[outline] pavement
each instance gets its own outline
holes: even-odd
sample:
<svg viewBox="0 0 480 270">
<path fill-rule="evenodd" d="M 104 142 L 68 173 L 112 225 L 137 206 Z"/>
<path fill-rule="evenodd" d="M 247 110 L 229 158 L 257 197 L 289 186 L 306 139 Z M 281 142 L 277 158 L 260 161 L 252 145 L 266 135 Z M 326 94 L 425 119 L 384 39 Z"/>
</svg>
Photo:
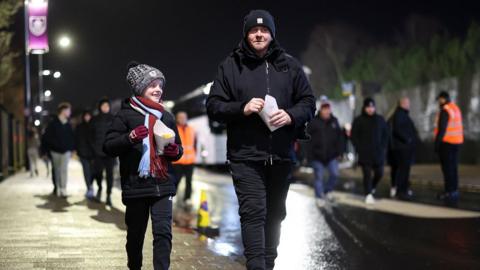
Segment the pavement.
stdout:
<svg viewBox="0 0 480 270">
<path fill-rule="evenodd" d="M 40 177 L 30 178 L 26 172 L 19 173 L 0 182 L 0 269 L 12 270 L 17 269 L 127 269 L 126 264 L 127 260 L 125 249 L 126 228 L 124 222 L 124 207 L 121 202 L 120 191 L 115 188 L 113 194 L 113 207 L 107 207 L 102 203 L 90 202 L 83 197 L 85 190 L 80 164 L 76 161 L 71 161 L 69 170 L 68 192 L 70 196 L 66 199 L 61 199 L 51 195 L 52 190 L 51 179 L 46 177 L 46 170 L 40 170 Z M 209 249 L 210 240 L 201 240 L 191 230 L 173 227 L 173 249 L 171 257 L 171 269 L 209 270 L 216 269 L 236 270 L 244 268 L 239 260 L 229 256 L 223 256 Z M 151 225 L 149 225 L 144 246 L 144 269 L 152 269 L 152 240 Z"/>
<path fill-rule="evenodd" d="M 440 165 L 436 164 L 417 164 L 412 167 L 410 178 L 411 186 L 414 195 L 412 199 L 413 202 L 431 205 L 446 206 L 467 210 L 480 211 L 480 204 L 477 203 L 480 199 L 480 165 L 459 165 L 459 179 L 460 201 L 451 203 L 438 200 L 436 196 L 444 191 L 444 183 Z M 339 180 L 335 189 L 341 191 L 363 195 L 363 184 L 361 169 L 342 162 L 340 172 Z M 379 198 L 390 198 L 390 170 L 389 166 L 385 166 L 384 175 L 377 188 L 375 196 Z M 300 167 L 295 174 L 295 179 L 313 186 L 313 170 L 309 167 Z"/>
<path fill-rule="evenodd" d="M 441 187 L 443 188 L 444 183 L 440 165 L 438 164 L 420 164 L 412 166 L 410 180 L 413 184 L 417 185 Z M 458 170 L 459 174 L 459 187 L 461 191 L 472 192 L 480 192 L 480 165 L 460 165 Z M 342 177 L 349 178 L 362 179 L 361 169 L 349 168 L 341 170 Z M 385 169 L 384 180 L 389 179 L 390 171 L 390 167 L 386 165 Z"/>
<path fill-rule="evenodd" d="M 287 200 L 287 217 L 283 223 L 276 270 L 365 269 L 480 269 L 478 258 L 480 247 L 480 212 L 415 202 L 403 202 L 379 196 L 375 205 L 365 205 L 362 195 L 350 190 L 334 192 L 334 200 L 321 209 L 316 207 L 312 188 L 302 184 L 292 184 Z M 83 196 L 85 188 L 79 162 L 71 162 L 68 189 L 70 196 L 65 200 L 51 196 L 51 179 L 45 177 L 45 171 L 41 171 L 41 177 L 30 178 L 25 172 L 17 174 L 0 182 L 0 269 L 126 269 L 124 210 L 120 200 L 120 191 L 115 188 L 113 196 L 114 208 L 85 200 Z M 191 229 L 173 228 L 174 237 L 171 269 L 245 269 L 238 213 L 238 204 L 229 174 L 224 172 L 216 173 L 198 168 L 195 172 L 192 199 L 194 209 L 198 208 L 201 190 L 207 190 L 211 222 L 220 228 L 220 236 L 214 239 L 201 240 Z M 144 269 L 152 269 L 152 237 L 150 227 L 146 237 L 144 249 Z M 478 205 L 479 193 L 475 193 L 471 203 Z M 196 223 L 191 215 L 186 218 L 190 225 Z M 180 185 L 179 198 L 183 195 L 183 181 Z M 428 197 L 434 196 L 430 193 L 419 194 Z M 173 211 L 179 216 L 185 213 Z"/>
</svg>

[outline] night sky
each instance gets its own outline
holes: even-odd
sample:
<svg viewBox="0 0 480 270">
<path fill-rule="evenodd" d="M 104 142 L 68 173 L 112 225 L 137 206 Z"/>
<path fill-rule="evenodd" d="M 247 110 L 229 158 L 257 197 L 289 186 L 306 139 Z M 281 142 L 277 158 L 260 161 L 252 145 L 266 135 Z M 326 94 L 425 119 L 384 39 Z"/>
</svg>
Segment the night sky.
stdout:
<svg viewBox="0 0 480 270">
<path fill-rule="evenodd" d="M 298 58 L 307 46 L 310 33 L 316 24 L 338 22 L 353 24 L 381 40 L 388 40 L 394 32 L 401 28 L 406 17 L 413 13 L 428 15 L 438 18 L 453 32 L 463 32 L 473 17 L 479 17 L 480 11 L 472 1 L 454 1 L 455 7 L 435 1 L 306 1 L 247 1 L 243 0 L 229 1 L 173 1 L 133 0 L 109 1 L 87 0 L 49 0 L 49 24 L 50 52 L 44 56 L 45 69 L 61 70 L 63 77 L 59 80 L 46 79 L 45 88 L 53 90 L 55 98 L 49 106 L 54 106 L 62 100 L 70 101 L 78 112 L 87 106 L 91 108 L 100 97 L 107 96 L 113 98 L 128 97 L 130 93 L 125 81 L 127 63 L 132 60 L 155 66 L 165 73 L 167 81 L 164 99 L 174 99 L 213 79 L 218 64 L 238 43 L 242 37 L 242 24 L 244 15 L 251 9 L 268 9 L 276 19 L 277 38 L 286 50 Z M 57 45 L 57 40 L 61 34 L 67 34 L 72 38 L 73 46 L 67 51 L 62 51 Z M 32 56 L 32 74 L 35 74 L 36 57 Z M 22 24 L 22 15 L 17 20 Z"/>
</svg>

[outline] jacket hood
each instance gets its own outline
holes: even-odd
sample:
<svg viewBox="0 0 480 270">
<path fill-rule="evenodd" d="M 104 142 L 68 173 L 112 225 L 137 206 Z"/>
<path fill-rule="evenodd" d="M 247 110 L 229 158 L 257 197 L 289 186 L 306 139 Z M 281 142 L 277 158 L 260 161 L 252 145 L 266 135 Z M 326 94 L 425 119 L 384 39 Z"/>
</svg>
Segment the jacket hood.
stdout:
<svg viewBox="0 0 480 270">
<path fill-rule="evenodd" d="M 365 110 L 365 108 L 363 108 L 362 111 L 361 115 L 365 117 L 371 117 L 369 118 L 377 116 L 377 112 L 375 111 L 376 112 L 372 115 L 368 115 Z"/>
<path fill-rule="evenodd" d="M 259 57 L 247 43 L 246 39 L 242 39 L 239 44 L 234 50 L 233 53 L 236 58 L 241 61 L 245 60 L 256 61 L 260 62 L 261 61 L 267 60 L 273 64 L 274 64 L 277 69 L 278 65 L 282 58 L 281 56 L 285 53 L 284 49 L 281 47 L 278 41 L 274 39 L 269 46 L 269 49 L 264 57 Z"/>
<path fill-rule="evenodd" d="M 409 114 L 409 110 L 403 108 L 399 106 L 397 108 L 398 111 L 406 112 L 405 113 Z"/>
<path fill-rule="evenodd" d="M 121 109 L 125 109 L 130 107 L 130 101 L 129 103 L 130 98 L 126 98 L 122 101 L 121 105 Z"/>
</svg>

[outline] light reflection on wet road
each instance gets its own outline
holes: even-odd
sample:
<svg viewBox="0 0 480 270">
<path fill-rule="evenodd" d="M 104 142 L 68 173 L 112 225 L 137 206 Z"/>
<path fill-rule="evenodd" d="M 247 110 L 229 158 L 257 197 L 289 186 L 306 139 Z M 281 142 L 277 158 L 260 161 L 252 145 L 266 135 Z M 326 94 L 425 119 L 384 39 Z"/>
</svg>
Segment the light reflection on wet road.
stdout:
<svg viewBox="0 0 480 270">
<path fill-rule="evenodd" d="M 316 269 L 343 269 L 341 261 L 345 254 L 321 213 L 316 207 L 310 189 L 306 186 L 293 184 L 287 199 L 287 217 L 282 224 L 282 230 L 281 243 L 278 250 L 279 256 L 276 262 L 276 269 L 303 269 L 307 270 Z M 221 231 L 220 237 L 209 241 L 209 248 L 220 254 L 235 257 L 239 260 L 243 260 L 243 248 L 241 243 L 240 225 L 238 213 L 238 204 L 229 175 L 213 175 L 203 171 L 197 171 L 197 177 L 200 181 L 196 181 L 195 191 L 202 189 L 208 189 L 208 200 L 212 222 L 219 226 Z M 199 197 L 198 192 L 195 192 L 193 199 L 196 203 Z"/>
<path fill-rule="evenodd" d="M 279 256 L 276 262 L 276 269 L 314 270 L 319 269 L 450 269 L 454 267 L 458 269 L 480 269 L 480 218 L 432 219 L 401 216 L 347 204 L 335 203 L 321 210 L 316 207 L 312 190 L 304 185 L 292 184 L 287 201 L 287 218 L 282 224 L 282 232 Z M 197 170 L 194 186 L 193 203 L 199 202 L 199 189 L 208 189 L 208 200 L 212 222 L 220 227 L 221 232 L 220 237 L 208 241 L 209 248 L 219 254 L 243 261 L 237 199 L 229 175 Z"/>
</svg>

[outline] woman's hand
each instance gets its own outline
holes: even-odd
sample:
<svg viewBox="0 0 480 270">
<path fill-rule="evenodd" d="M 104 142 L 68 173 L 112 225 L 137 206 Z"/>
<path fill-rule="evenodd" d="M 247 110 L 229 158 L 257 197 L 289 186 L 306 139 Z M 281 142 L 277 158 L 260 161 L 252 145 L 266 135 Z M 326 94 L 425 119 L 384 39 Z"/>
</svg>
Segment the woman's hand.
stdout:
<svg viewBox="0 0 480 270">
<path fill-rule="evenodd" d="M 148 129 L 143 125 L 139 125 L 141 126 L 138 126 L 130 132 L 129 137 L 130 141 L 133 143 L 137 143 L 141 141 L 148 136 Z"/>
<path fill-rule="evenodd" d="M 171 143 L 164 147 L 163 151 L 163 155 L 169 157 L 176 157 L 179 153 L 179 147 L 178 145 L 174 143 Z"/>
</svg>

